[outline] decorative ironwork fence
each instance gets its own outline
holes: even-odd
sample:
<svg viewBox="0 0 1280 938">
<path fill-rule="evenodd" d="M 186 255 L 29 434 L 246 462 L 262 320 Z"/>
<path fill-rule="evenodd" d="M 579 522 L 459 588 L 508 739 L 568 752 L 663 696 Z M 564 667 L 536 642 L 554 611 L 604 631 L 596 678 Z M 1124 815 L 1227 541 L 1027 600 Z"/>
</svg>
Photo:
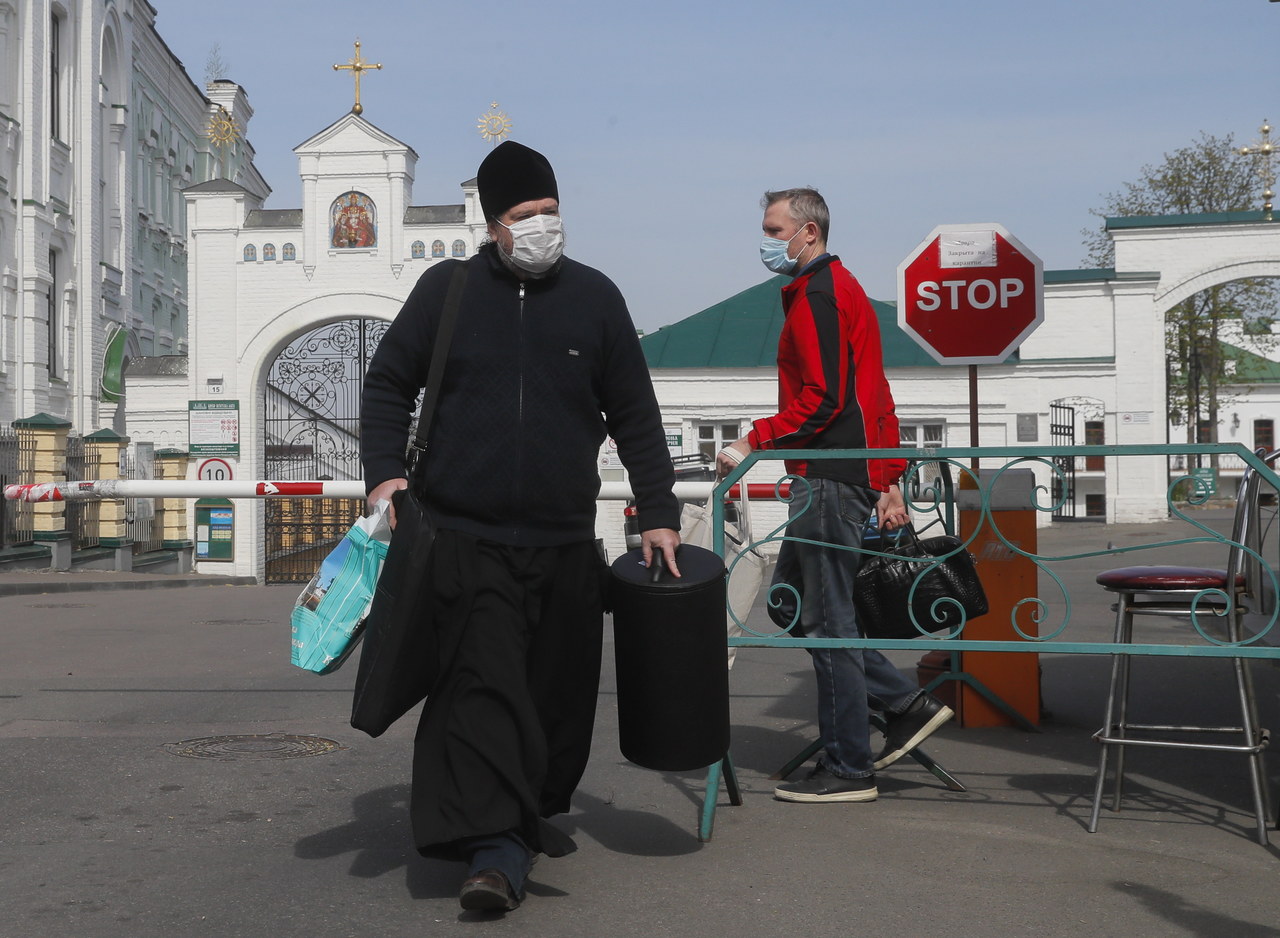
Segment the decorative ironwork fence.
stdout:
<svg viewBox="0 0 1280 938">
<path fill-rule="evenodd" d="M 134 555 L 157 551 L 162 548 L 163 533 L 156 524 L 155 502 L 153 498 L 132 497 L 125 499 L 125 514 Z M 154 443 L 138 442 L 121 454 L 121 477 L 134 480 L 155 479 Z"/>
<path fill-rule="evenodd" d="M 266 477 L 276 480 L 360 480 L 359 401 L 368 364 L 389 323 L 370 319 L 355 319 L 322 326 L 297 338 L 277 357 L 268 374 L 264 408 Z M 266 548 L 266 582 L 304 582 L 310 579 L 327 553 L 363 513 L 364 499 L 330 499 L 270 501 L 264 506 L 264 533 Z"/>
<path fill-rule="evenodd" d="M 1053 516 L 1055 520 L 1067 520 L 1076 518 L 1076 487 L 1075 483 L 1076 459 L 1072 456 L 1059 456 L 1054 459 L 1053 489 L 1052 496 L 1054 505 Z M 1050 407 L 1050 439 L 1053 446 L 1072 446 L 1075 442 L 1075 410 L 1070 406 L 1054 403 Z"/>
<path fill-rule="evenodd" d="M 754 451 L 717 486 L 716 493 L 725 493 L 757 462 L 789 459 L 812 461 L 836 458 L 906 458 L 912 461 L 911 473 L 919 473 L 930 459 L 945 462 L 960 481 L 956 488 L 979 490 L 979 483 L 967 461 L 976 457 L 989 463 L 980 471 L 980 522 L 1010 555 L 1026 558 L 1034 564 L 1041 580 L 1038 595 L 1023 597 L 1011 614 L 1012 642 L 969 639 L 964 621 L 953 631 L 934 634 L 921 627 L 921 637 L 912 639 L 815 639 L 773 629 L 763 633 L 741 622 L 746 634 L 729 640 L 734 646 L 837 647 L 971 651 L 1009 651 L 1212 657 L 1280 658 L 1280 524 L 1273 496 L 1268 519 L 1259 530 L 1262 541 L 1240 544 L 1195 516 L 1214 493 L 1203 477 L 1188 475 L 1173 478 L 1165 494 L 1169 519 L 1186 525 L 1176 537 L 1061 556 L 1048 556 L 1025 550 L 1001 530 L 1000 512 L 990 509 L 990 485 L 1010 469 L 1034 468 L 1037 478 L 1030 511 L 1053 514 L 1067 495 L 1062 461 L 1079 456 L 1168 459 L 1177 453 L 1196 457 L 1231 453 L 1261 477 L 1264 504 L 1280 489 L 1280 477 L 1262 458 L 1238 444 L 1145 445 L 1045 447 L 1031 453 L 1020 447 L 949 448 L 934 452 L 923 450 L 798 450 Z M 1068 630 L 1073 624 L 1071 592 L 1055 569 L 1062 563 L 1096 558 L 1101 565 L 1140 563 L 1155 552 L 1205 545 L 1220 548 L 1222 564 L 1230 548 L 1241 549 L 1261 570 L 1259 578 L 1266 591 L 1266 616 L 1257 616 L 1248 638 L 1240 642 L 1223 642 L 1213 622 L 1222 615 L 1209 607 L 1225 600 L 1218 590 L 1204 590 L 1203 612 L 1191 619 L 1190 641 L 1177 644 L 1147 645 L 1075 640 Z M 918 492 L 908 500 L 914 512 L 944 511 L 942 486 L 915 486 L 911 477 L 904 479 L 903 492 Z M 806 509 L 809 487 L 803 477 L 783 476 L 779 488 L 792 513 Z M 753 549 L 787 540 L 784 523 L 746 546 Z M 723 498 L 715 498 L 715 550 L 723 555 Z M 832 547 L 869 555 L 879 552 L 866 546 L 859 548 Z"/>
<path fill-rule="evenodd" d="M 1191 658 L 1280 661 L 1280 516 L 1275 508 L 1280 478 L 1263 457 L 1238 444 L 1153 445 L 948 448 L 932 454 L 922 450 L 754 451 L 719 483 L 712 499 L 714 550 L 727 558 L 730 582 L 738 561 L 749 549 L 787 540 L 786 522 L 756 538 L 735 557 L 725 554 L 724 495 L 754 466 L 764 460 L 904 457 L 913 461 L 939 460 L 948 464 L 975 515 L 956 550 L 967 550 L 981 537 L 988 540 L 978 563 L 980 576 L 987 551 L 1035 565 L 1029 594 L 1012 601 L 1007 594 L 982 623 L 971 629 L 961 606 L 947 598 L 936 599 L 926 615 L 948 613 L 961 621 L 952 629 L 934 633 L 912 607 L 912 618 L 921 635 L 916 638 L 820 638 L 803 636 L 797 628 L 803 597 L 783 582 L 767 588 L 766 601 L 774 614 L 786 610 L 784 626 L 765 621 L 744 622 L 730 609 L 730 621 L 741 631 L 728 637 L 730 647 L 859 648 L 921 652 L 997 652 Z M 992 509 L 992 491 L 1003 472 L 1028 467 L 1035 473 L 1028 511 L 1055 515 L 1070 497 L 1070 472 L 1077 457 L 1159 460 L 1159 469 L 1131 476 L 1131 483 L 1156 487 L 1142 498 L 1158 492 L 1168 466 L 1180 455 L 1186 467 L 1208 458 L 1231 456 L 1253 472 L 1260 483 L 1256 501 L 1224 507 L 1209 479 L 1188 473 L 1169 478 L 1164 494 L 1168 517 L 1158 530 L 1145 535 L 1145 524 L 1125 525 L 1129 534 L 1112 542 L 1110 529 L 1096 549 L 1053 555 L 1026 548 L 1002 523 L 1004 511 Z M 1138 564 L 1179 564 L 1236 570 L 1228 559 L 1243 567 L 1238 589 L 1207 587 L 1194 592 L 1177 628 L 1144 642 L 1122 640 L 1114 626 L 1115 611 L 1097 616 L 1099 602 L 1088 604 L 1091 614 L 1072 617 L 1083 590 L 1101 591 L 1095 577 L 1104 570 Z M 709 768 L 700 825 L 700 840 L 709 840 L 722 779 L 735 799 L 736 784 L 728 757 Z M 942 486 L 914 485 L 910 477 L 903 481 L 914 513 L 945 512 Z M 807 509 L 811 489 L 804 478 L 783 475 L 777 490 L 793 516 Z M 948 679 L 982 690 L 981 682 L 960 671 L 935 678 L 927 690 Z M 949 555 L 920 558 L 916 583 Z M 818 544 L 831 549 L 885 556 L 867 543 L 859 547 Z M 1224 624 L 1225 616 L 1243 616 L 1238 638 Z M 1252 523 L 1238 528 L 1241 510 L 1254 511 Z M 994 638 L 978 638 L 993 622 L 1000 626 Z M 976 478 L 967 463 L 974 458 L 984 465 Z"/>
<path fill-rule="evenodd" d="M 34 465 L 34 443 L 9 430 L 0 430 L 0 488 L 6 485 L 32 480 Z M 33 518 L 32 505 L 8 500 L 0 500 L 0 549 L 28 544 L 33 541 Z"/>
<path fill-rule="evenodd" d="M 99 532 L 100 502 L 66 502 L 65 513 L 66 530 L 70 533 L 73 550 L 82 550 L 99 546 Z M 94 480 L 99 477 L 100 457 L 96 450 L 86 445 L 83 436 L 72 435 L 67 438 L 66 451 L 66 477 L 68 482 Z"/>
</svg>

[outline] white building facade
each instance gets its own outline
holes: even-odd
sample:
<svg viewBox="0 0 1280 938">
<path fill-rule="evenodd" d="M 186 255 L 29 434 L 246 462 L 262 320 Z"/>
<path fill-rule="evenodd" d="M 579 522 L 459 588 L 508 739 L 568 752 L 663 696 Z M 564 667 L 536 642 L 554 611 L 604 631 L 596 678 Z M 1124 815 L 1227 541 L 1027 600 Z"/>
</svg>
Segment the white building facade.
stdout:
<svg viewBox="0 0 1280 938">
<path fill-rule="evenodd" d="M 264 199 L 269 190 L 252 165 L 252 151 L 244 138 L 251 112 L 238 86 L 224 81 L 203 94 L 155 31 L 155 9 L 145 0 L 0 0 L 0 427 L 40 412 L 70 421 L 78 433 L 124 424 L 117 407 L 124 392 L 120 377 L 127 357 L 185 352 L 187 311 L 186 224 L 181 189 L 207 179 L 230 176 Z M 222 147 L 207 137 L 208 123 L 222 106 L 236 122 L 241 136 Z"/>
<path fill-rule="evenodd" d="M 259 195 L 222 178 L 185 189 L 191 311 L 187 354 L 137 362 L 131 367 L 128 421 L 130 437 L 191 452 L 193 474 L 210 458 L 241 479 L 360 479 L 358 416 L 362 377 L 377 343 L 422 273 L 443 259 L 472 257 L 486 235 L 474 179 L 461 184 L 461 201 L 451 204 L 413 205 L 413 190 L 418 154 L 356 113 L 349 113 L 296 148 L 304 205 L 296 209 L 264 209 Z M 275 580 L 308 579 L 335 533 L 340 536 L 358 504 L 243 503 L 234 507 L 233 549 L 228 556 L 210 556 L 197 523 L 197 569 L 206 572 L 249 574 Z M 235 426 L 234 440 L 206 437 L 195 408 L 205 415 L 220 413 Z"/>
</svg>

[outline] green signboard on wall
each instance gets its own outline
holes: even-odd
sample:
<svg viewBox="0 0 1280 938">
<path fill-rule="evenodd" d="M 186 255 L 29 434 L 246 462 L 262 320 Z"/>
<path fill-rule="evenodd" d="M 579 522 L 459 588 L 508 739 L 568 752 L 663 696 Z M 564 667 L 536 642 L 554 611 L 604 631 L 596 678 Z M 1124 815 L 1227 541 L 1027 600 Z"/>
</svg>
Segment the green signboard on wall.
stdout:
<svg viewBox="0 0 1280 938">
<path fill-rule="evenodd" d="M 214 562 L 234 562 L 235 509 L 231 500 L 219 498 L 198 499 L 195 504 L 196 528 L 196 560 Z"/>
</svg>

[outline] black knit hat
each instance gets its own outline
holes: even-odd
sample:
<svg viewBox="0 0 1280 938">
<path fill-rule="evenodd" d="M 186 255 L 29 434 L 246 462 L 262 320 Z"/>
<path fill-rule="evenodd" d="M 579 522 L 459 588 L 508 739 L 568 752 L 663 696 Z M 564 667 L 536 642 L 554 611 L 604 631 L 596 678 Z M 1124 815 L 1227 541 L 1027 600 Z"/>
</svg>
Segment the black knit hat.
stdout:
<svg viewBox="0 0 1280 938">
<path fill-rule="evenodd" d="M 523 202 L 551 198 L 558 199 L 558 190 L 554 173 L 548 160 L 539 152 L 513 141 L 506 141 L 494 148 L 480 165 L 477 174 L 477 184 L 482 210 L 487 218 L 495 218 L 515 205 Z"/>
</svg>

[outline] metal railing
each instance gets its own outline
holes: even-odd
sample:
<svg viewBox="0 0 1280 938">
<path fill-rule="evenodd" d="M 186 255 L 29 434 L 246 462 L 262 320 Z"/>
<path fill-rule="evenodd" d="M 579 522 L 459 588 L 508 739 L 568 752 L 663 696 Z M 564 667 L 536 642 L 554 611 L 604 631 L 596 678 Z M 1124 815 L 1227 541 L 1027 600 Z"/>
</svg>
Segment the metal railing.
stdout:
<svg viewBox="0 0 1280 938">
<path fill-rule="evenodd" d="M 265 578 L 267 583 L 308 582 L 331 549 L 338 544 L 355 521 L 363 515 L 365 499 L 308 498 L 289 500 L 272 500 L 265 506 Z"/>
<path fill-rule="evenodd" d="M 741 621 L 730 607 L 727 614 L 742 632 L 727 639 L 730 647 L 829 648 L 870 648 L 927 652 L 1005 652 L 1280 660 L 1280 630 L 1276 629 L 1280 592 L 1276 499 L 1280 491 L 1280 478 L 1262 459 L 1239 444 L 1049 447 L 1033 451 L 1016 447 L 943 449 L 936 452 L 881 450 L 752 452 L 715 489 L 720 497 L 757 462 L 781 459 L 883 458 L 934 459 L 961 478 L 960 489 L 968 488 L 969 513 L 980 517 L 966 523 L 962 549 L 968 549 L 985 529 L 988 544 L 1035 566 L 1034 592 L 1011 603 L 1006 595 L 990 616 L 1008 615 L 997 640 L 971 639 L 962 608 L 943 599 L 934 604 L 948 603 L 947 614 L 961 621 L 952 631 L 935 634 L 921 624 L 914 608 L 911 615 L 922 635 L 913 639 L 811 638 L 796 634 L 803 598 L 785 584 L 771 585 L 765 601 L 776 609 L 784 605 L 776 591 L 790 589 L 791 618 L 785 627 L 765 631 Z M 1188 466 L 1196 456 L 1227 456 L 1250 468 L 1272 500 L 1264 518 L 1259 511 L 1239 544 L 1196 513 L 1215 495 L 1210 480 L 1189 475 L 1172 476 L 1164 497 L 1176 534 L 1139 543 L 1052 555 L 1024 547 L 1024 542 L 1001 529 L 1001 511 L 992 509 L 992 492 L 1002 474 L 1017 467 L 1037 470 L 1029 511 L 1052 514 L 1066 494 L 1064 461 L 1082 457 L 1151 458 L 1169 463 L 1180 454 Z M 1189 553 L 1195 565 L 1232 569 L 1227 555 L 1242 556 L 1250 595 L 1243 597 L 1234 589 L 1203 588 L 1191 598 L 1183 628 L 1165 631 L 1162 643 L 1122 643 L 1108 626 L 1116 613 L 1099 615 L 1096 601 L 1083 621 L 1073 621 L 1072 593 L 1054 566 L 1076 564 L 1076 587 L 1102 592 L 1092 580 L 1105 569 L 1142 563 L 1185 563 Z M 914 513 L 937 513 L 949 532 L 955 533 L 955 508 L 943 484 L 914 484 L 921 463 L 915 463 L 903 483 Z M 720 786 L 723 780 L 734 804 L 741 803 L 729 754 L 708 768 L 698 838 L 710 840 Z M 980 692 L 990 703 L 1003 703 L 991 690 L 958 668 L 959 655 L 951 654 L 951 672 L 933 679 L 925 688 L 931 691 L 944 680 L 955 680 Z M 793 517 L 807 509 L 810 487 L 804 478 L 786 475 L 788 508 Z M 724 498 L 714 497 L 714 549 L 724 558 Z M 1237 641 L 1221 625 L 1224 618 L 1244 613 L 1245 627 Z M 757 548 L 771 542 L 787 540 L 786 522 L 747 546 Z M 871 555 L 880 551 L 820 544 L 827 547 Z M 940 556 L 920 561 L 920 579 Z M 1027 723 L 1006 705 L 999 707 L 1016 723 Z M 980 472 L 972 472 L 965 460 L 985 462 Z M 728 561 L 728 576 L 732 579 L 736 558 Z M 1215 555 L 1213 564 L 1203 562 L 1206 554 Z M 1188 493 L 1183 502 L 1174 493 Z"/>
<path fill-rule="evenodd" d="M 0 490 L 6 485 L 32 480 L 34 467 L 34 440 L 20 435 L 10 430 L 0 430 Z M 0 549 L 31 544 L 34 537 L 32 505 L 24 503 L 0 499 Z"/>
<path fill-rule="evenodd" d="M 65 510 L 65 526 L 71 537 L 73 550 L 83 550 L 100 546 L 99 530 L 100 502 L 67 502 Z M 82 436 L 74 435 L 68 437 L 65 452 L 67 482 L 91 481 L 99 477 L 100 457 L 96 450 L 86 445 Z"/>
<path fill-rule="evenodd" d="M 163 547 L 163 532 L 156 523 L 155 501 L 153 497 L 131 496 L 124 498 L 125 515 L 134 555 L 158 551 Z M 121 478 L 134 481 L 153 480 L 155 471 L 154 444 L 141 441 L 128 448 L 121 456 Z"/>
<path fill-rule="evenodd" d="M 1186 523 L 1185 535 L 1139 544 L 1054 556 L 1028 551 L 1001 530 L 999 514 L 990 504 L 992 482 L 1009 469 L 1034 467 L 1051 479 L 1061 478 L 1060 457 L 1091 456 L 1167 459 L 1176 454 L 1230 454 L 1258 473 L 1264 491 L 1280 494 L 1280 476 L 1258 456 L 1238 444 L 1042 447 L 1033 451 L 1022 447 L 951 448 L 938 450 L 753 451 L 715 489 L 722 495 L 758 461 L 793 459 L 813 461 L 848 458 L 905 458 L 918 461 L 909 472 L 916 473 L 927 459 L 947 463 L 964 489 L 966 480 L 980 498 L 980 522 L 965 542 L 967 548 L 984 526 L 1011 554 L 1031 560 L 1052 595 L 1025 596 L 1015 605 L 1010 622 L 1016 640 L 992 641 L 966 638 L 964 621 L 951 633 L 939 636 L 921 628 L 921 637 L 910 639 L 814 639 L 779 631 L 759 632 L 738 621 L 746 634 L 729 640 L 731 645 L 797 648 L 850 647 L 889 650 L 1004 651 L 1280 659 L 1280 602 L 1280 576 L 1275 555 L 1268 562 L 1265 551 L 1276 552 L 1277 544 L 1234 544 L 1229 537 L 1192 516 L 1195 509 L 1208 502 L 1211 493 L 1205 480 L 1188 475 L 1174 477 L 1165 495 L 1169 516 Z M 1122 558 L 1126 564 L 1142 562 L 1141 554 L 1209 544 L 1221 550 L 1221 567 L 1232 546 L 1244 550 L 1261 568 L 1261 579 L 1268 591 L 1267 614 L 1240 642 L 1227 642 L 1216 636 L 1212 621 L 1225 613 L 1207 610 L 1220 593 L 1204 590 L 1205 613 L 1192 616 L 1190 641 L 1177 644 L 1127 644 L 1070 638 L 1072 604 L 1070 591 L 1055 570 L 1055 564 L 1097 559 L 1099 572 Z M 914 513 L 955 511 L 945 501 L 940 485 L 913 486 L 910 475 L 904 481 L 904 492 L 918 492 L 908 500 Z M 1037 484 L 1031 510 L 1047 514 L 1054 510 L 1049 486 Z M 787 503 L 807 498 L 807 483 L 803 477 L 784 476 L 789 488 Z M 723 556 L 723 498 L 715 498 L 715 551 Z M 748 546 L 756 548 L 787 540 L 784 523 Z M 988 462 L 977 477 L 967 463 L 972 458 Z M 1174 501 L 1175 491 L 1190 493 L 1185 502 Z M 840 548 L 870 555 L 878 552 L 864 548 Z M 991 460 L 1007 460 L 1000 468 L 990 467 Z M 1267 526 L 1274 535 L 1277 524 Z"/>
</svg>

